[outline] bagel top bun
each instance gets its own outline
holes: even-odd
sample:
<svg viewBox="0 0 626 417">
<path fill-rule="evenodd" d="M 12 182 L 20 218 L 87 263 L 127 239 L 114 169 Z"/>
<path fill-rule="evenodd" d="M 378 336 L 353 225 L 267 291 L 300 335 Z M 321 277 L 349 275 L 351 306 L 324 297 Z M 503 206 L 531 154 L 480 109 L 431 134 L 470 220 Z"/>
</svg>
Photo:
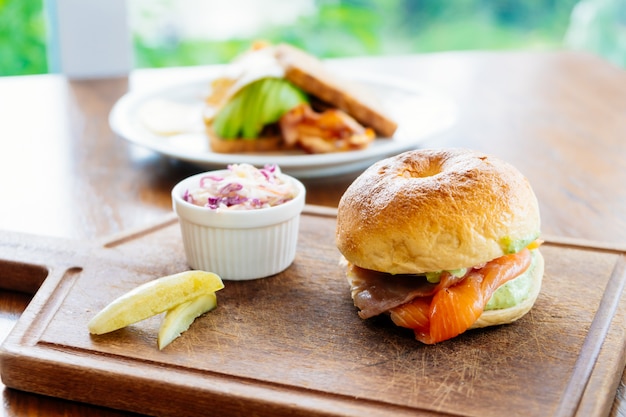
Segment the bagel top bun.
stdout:
<svg viewBox="0 0 626 417">
<path fill-rule="evenodd" d="M 346 260 L 362 268 L 394 274 L 415 274 L 472 267 L 509 253 L 517 252 L 540 235 L 540 217 L 537 199 L 527 179 L 512 165 L 489 155 L 470 150 L 454 149 L 429 149 L 408 151 L 375 163 L 361 174 L 349 187 L 340 200 L 337 218 L 336 245 Z"/>
</svg>

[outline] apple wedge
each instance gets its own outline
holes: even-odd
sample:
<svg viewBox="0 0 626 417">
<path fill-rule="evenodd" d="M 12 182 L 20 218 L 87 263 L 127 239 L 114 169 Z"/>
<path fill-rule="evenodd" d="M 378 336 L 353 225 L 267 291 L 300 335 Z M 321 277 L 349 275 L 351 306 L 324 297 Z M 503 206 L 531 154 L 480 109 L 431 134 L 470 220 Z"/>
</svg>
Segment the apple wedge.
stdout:
<svg viewBox="0 0 626 417">
<path fill-rule="evenodd" d="M 192 270 L 159 278 L 141 285 L 114 300 L 91 319 L 88 324 L 89 332 L 97 335 L 107 333 L 119 329 L 169 310 L 183 303 L 196 299 L 201 296 L 213 293 L 223 288 L 224 284 L 219 276 L 210 272 Z"/>
<path fill-rule="evenodd" d="M 157 342 L 160 351 L 187 330 L 196 318 L 212 310 L 217 307 L 217 298 L 215 293 L 211 293 L 202 295 L 190 301 L 181 304 L 167 311 L 159 330 Z"/>
</svg>

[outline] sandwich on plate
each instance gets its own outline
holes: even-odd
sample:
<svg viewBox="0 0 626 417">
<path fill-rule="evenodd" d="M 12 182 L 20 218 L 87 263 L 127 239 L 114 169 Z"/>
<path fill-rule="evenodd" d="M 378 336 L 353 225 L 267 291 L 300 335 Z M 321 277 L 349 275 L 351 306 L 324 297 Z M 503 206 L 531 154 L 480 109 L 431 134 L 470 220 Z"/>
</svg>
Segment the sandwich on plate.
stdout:
<svg viewBox="0 0 626 417">
<path fill-rule="evenodd" d="M 378 137 L 391 139 L 398 125 L 385 111 L 377 100 L 367 92 L 364 86 L 353 84 L 330 71 L 322 61 L 300 49 L 287 44 L 270 45 L 265 43 L 258 43 L 230 64 L 226 74 L 213 82 L 211 92 L 207 98 L 204 119 L 207 134 L 212 152 L 229 153 L 299 150 L 308 153 L 324 153 L 356 150 L 368 147 Z"/>
</svg>

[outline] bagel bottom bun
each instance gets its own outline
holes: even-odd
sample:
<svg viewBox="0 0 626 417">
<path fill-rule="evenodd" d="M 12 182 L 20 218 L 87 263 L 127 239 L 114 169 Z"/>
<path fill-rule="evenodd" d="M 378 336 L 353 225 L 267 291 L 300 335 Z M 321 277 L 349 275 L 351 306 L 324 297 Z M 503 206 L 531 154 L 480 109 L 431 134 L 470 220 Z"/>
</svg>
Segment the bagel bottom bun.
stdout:
<svg viewBox="0 0 626 417">
<path fill-rule="evenodd" d="M 540 217 L 537 199 L 527 179 L 513 166 L 493 156 L 470 150 L 454 149 L 427 149 L 410 151 L 379 161 L 363 172 L 348 188 L 340 200 L 337 217 L 336 244 L 348 268 L 347 275 L 355 305 L 363 319 L 389 312 L 395 324 L 414 329 L 417 339 L 425 343 L 438 343 L 470 329 L 510 323 L 524 316 L 533 306 L 540 291 L 544 268 L 544 260 L 539 250 Z M 473 299 L 460 297 L 453 300 L 453 312 L 434 306 L 438 290 L 454 293 L 463 286 L 471 289 Z M 496 287 L 490 292 L 477 283 L 488 278 L 493 279 Z M 439 325 L 447 329 L 459 325 L 459 330 L 435 335 Z M 429 303 L 418 313 L 404 307 Z M 413 321 L 416 314 L 428 317 L 419 324 Z M 408 321 L 409 325 L 395 313 L 399 310 Z M 466 318 L 458 317 L 470 310 Z M 480 305 L 473 310 L 467 305 Z M 441 315 L 450 315 L 442 322 Z M 485 274 L 476 281 L 476 275 Z M 468 321 L 461 325 L 455 321 Z"/>
<path fill-rule="evenodd" d="M 544 258 L 538 249 L 533 252 L 534 258 L 534 262 L 529 269 L 525 272 L 529 277 L 530 284 L 525 298 L 520 302 L 508 308 L 496 309 L 486 309 L 470 328 L 473 329 L 512 323 L 527 314 L 532 308 L 540 292 L 544 273 Z"/>
</svg>

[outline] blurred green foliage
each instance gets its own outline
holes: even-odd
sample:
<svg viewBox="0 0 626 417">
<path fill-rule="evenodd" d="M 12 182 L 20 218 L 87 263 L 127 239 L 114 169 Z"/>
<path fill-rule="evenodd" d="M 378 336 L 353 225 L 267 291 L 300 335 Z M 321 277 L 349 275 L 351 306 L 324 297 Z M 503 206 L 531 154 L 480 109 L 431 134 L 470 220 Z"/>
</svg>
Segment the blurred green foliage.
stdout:
<svg viewBox="0 0 626 417">
<path fill-rule="evenodd" d="M 241 38 L 218 41 L 181 39 L 174 30 L 166 33 L 156 41 L 134 34 L 135 67 L 146 68 L 207 64 L 227 62 L 250 46 L 252 40 L 263 39 L 273 42 L 288 42 L 301 47 L 322 58 L 345 56 L 397 54 L 441 51 L 445 50 L 561 48 L 571 12 L 577 0 L 456 0 L 451 2 L 438 0 L 315 0 L 316 13 L 299 17 L 293 25 L 268 27 L 250 38 Z M 42 10 L 42 0 L 0 0 L 0 75 L 47 73 L 45 21 Z"/>
<path fill-rule="evenodd" d="M 574 9 L 566 36 L 565 43 L 568 48 L 591 51 L 601 56 L 619 66 L 626 69 L 626 0 L 580 0 Z"/>
<path fill-rule="evenodd" d="M 46 27 L 43 12 L 42 0 L 0 0 L 0 75 L 18 75 L 47 73 L 46 40 Z"/>
<path fill-rule="evenodd" d="M 317 14 L 300 17 L 295 24 L 287 26 L 273 26 L 258 33 L 255 38 L 276 42 L 289 42 L 323 58 L 347 56 L 397 54 L 441 51 L 446 50 L 560 48 L 567 28 L 571 11 L 578 0 L 456 0 L 452 2 L 432 0 L 315 0 Z M 140 38 L 136 38 L 137 51 L 136 60 L 137 67 L 163 67 L 171 65 L 190 65 L 228 62 L 235 56 L 249 47 L 251 39 L 236 39 L 214 42 L 209 41 L 177 42 L 170 37 L 162 43 L 170 45 L 170 49 L 150 46 Z"/>
</svg>

